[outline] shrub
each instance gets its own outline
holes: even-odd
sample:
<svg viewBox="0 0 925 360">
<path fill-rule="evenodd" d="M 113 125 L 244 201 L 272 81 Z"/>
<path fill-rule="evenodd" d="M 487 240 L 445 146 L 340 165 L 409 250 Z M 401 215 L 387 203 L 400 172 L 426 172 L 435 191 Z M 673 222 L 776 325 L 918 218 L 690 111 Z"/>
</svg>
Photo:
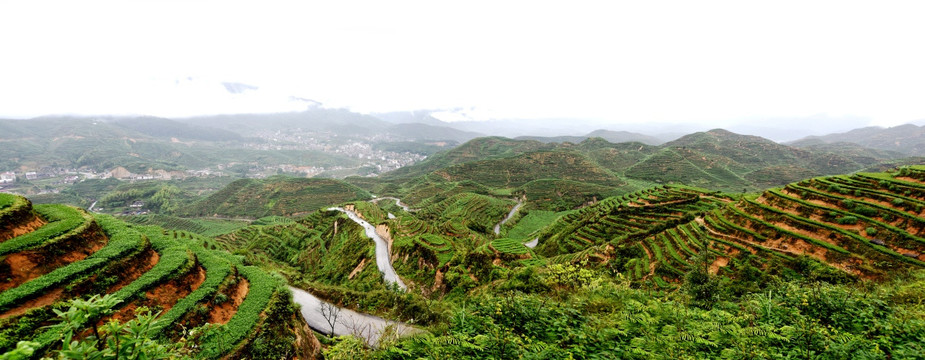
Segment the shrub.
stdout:
<svg viewBox="0 0 925 360">
<path fill-rule="evenodd" d="M 845 217 L 838 218 L 837 221 L 839 224 L 848 225 L 852 225 L 857 224 L 858 220 L 858 218 L 854 216 L 843 216 Z"/>
</svg>

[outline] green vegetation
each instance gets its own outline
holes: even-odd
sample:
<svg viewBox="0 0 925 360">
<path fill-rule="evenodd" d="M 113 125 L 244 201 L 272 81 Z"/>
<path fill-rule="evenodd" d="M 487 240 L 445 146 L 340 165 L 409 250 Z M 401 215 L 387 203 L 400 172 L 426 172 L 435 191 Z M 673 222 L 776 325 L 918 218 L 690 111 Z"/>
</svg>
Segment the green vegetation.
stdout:
<svg viewBox="0 0 925 360">
<path fill-rule="evenodd" d="M 93 225 L 93 217 L 80 210 L 62 205 L 35 205 L 35 211 L 49 223 L 34 231 L 0 243 L 0 255 L 5 255 L 24 250 L 58 243 L 81 234 Z"/>
<path fill-rule="evenodd" d="M 554 222 L 556 219 L 565 214 L 565 212 L 555 213 L 557 212 L 538 210 L 531 210 L 529 211 L 521 210 L 521 214 L 526 213 L 515 225 L 506 232 L 506 236 L 513 239 L 517 239 L 523 241 L 528 241 L 535 237 L 541 229 Z"/>
<path fill-rule="evenodd" d="M 84 259 L 65 266 L 13 288 L 0 293 L 0 310 L 6 310 L 20 302 L 37 295 L 44 291 L 63 284 L 77 277 L 100 268 L 120 258 L 126 257 L 132 253 L 141 251 L 149 244 L 148 239 L 136 231 L 123 226 L 116 220 L 102 215 L 96 219 L 109 237 L 109 241 L 106 246 Z"/>
<path fill-rule="evenodd" d="M 876 163 L 860 150 L 844 154 L 796 149 L 756 138 L 715 130 L 690 135 L 660 146 L 587 139 L 578 144 L 479 138 L 382 177 L 336 180 L 277 176 L 262 180 L 242 179 L 224 184 L 164 182 L 115 183 L 105 180 L 79 183 L 68 196 L 99 199 L 98 206 L 118 210 L 140 200 L 155 214 L 125 217 L 93 216 L 63 205 L 32 205 L 23 198 L 0 195 L 1 233 L 40 217 L 48 224 L 0 243 L 0 257 L 27 254 L 60 255 L 65 240 L 88 236 L 105 246 L 80 260 L 63 261 L 40 275 L 0 293 L 0 311 L 12 314 L 0 322 L 0 350 L 26 352 L 14 340 L 31 340 L 40 353 L 55 354 L 61 331 L 43 328 L 80 298 L 106 294 L 114 302 L 72 324 L 72 333 L 87 333 L 110 318 L 127 320 L 131 309 L 142 308 L 146 337 L 162 344 L 183 340 L 196 343 L 187 355 L 205 358 L 299 358 L 297 340 L 313 340 L 290 301 L 287 283 L 305 288 L 328 301 L 360 311 L 410 323 L 426 331 L 401 338 L 387 337 L 373 350 L 350 338 L 321 338 L 327 358 L 639 358 L 917 358 L 924 351 L 925 313 L 923 306 L 925 254 L 925 167 L 905 167 L 893 172 L 830 176 L 824 174 L 848 173 Z M 331 206 L 349 209 L 371 224 L 390 246 L 390 261 L 408 291 L 386 284 L 377 266 L 375 246 L 361 226 Z M 398 197 L 411 208 L 404 210 L 393 201 L 369 202 L 373 195 Z M 523 206 L 495 233 L 494 229 L 516 205 Z M 111 340 L 96 334 L 84 338 L 103 344 Z M 433 151 L 432 147 L 403 144 L 410 149 Z M 753 195 L 738 193 L 782 185 Z M 120 131 L 160 131 L 129 126 Z M 165 310 L 146 314 L 144 308 Z M 536 248 L 524 246 L 536 238 Z"/>
<path fill-rule="evenodd" d="M 529 249 L 525 246 L 523 244 L 520 240 L 507 238 L 501 238 L 491 241 L 491 247 L 495 250 L 501 253 L 508 254 L 512 254 L 516 255 L 529 253 Z"/>
<path fill-rule="evenodd" d="M 353 348 L 350 354 L 354 358 L 388 359 L 393 358 L 612 358 L 635 359 L 668 358 L 813 358 L 830 359 L 853 358 L 917 358 L 924 351 L 921 340 L 925 328 L 920 305 L 921 293 L 908 298 L 911 288 L 922 287 L 923 273 L 919 272 L 911 279 L 870 288 L 819 283 L 783 282 L 756 293 L 738 298 L 718 301 L 707 309 L 690 305 L 690 297 L 678 293 L 658 295 L 612 283 L 616 280 L 594 273 L 596 279 L 576 288 L 481 295 L 455 307 L 450 312 L 447 331 L 410 337 L 376 350 Z M 347 343 L 339 343 L 325 354 L 340 354 L 347 351 Z"/>
<path fill-rule="evenodd" d="M 65 265 L 46 274 L 0 293 L 0 311 L 7 311 L 22 304 L 35 307 L 0 322 L 0 350 L 9 351 L 3 358 L 28 354 L 41 354 L 47 351 L 72 357 L 92 356 L 103 358 L 119 353 L 120 358 L 140 358 L 137 352 L 152 354 L 147 350 L 168 349 L 164 343 L 191 334 L 185 331 L 204 324 L 194 316 L 195 310 L 225 295 L 218 293 L 231 282 L 247 280 L 250 284 L 239 306 L 232 309 L 233 315 L 225 325 L 203 328 L 203 336 L 194 337 L 199 346 L 182 351 L 195 357 L 214 358 L 242 351 L 255 351 L 250 342 L 258 337 L 254 329 L 266 327 L 283 338 L 295 338 L 290 334 L 297 329 L 288 320 L 280 324 L 264 325 L 261 314 L 272 305 L 278 320 L 295 316 L 295 309 L 289 306 L 288 292 L 280 279 L 252 266 L 246 266 L 226 253 L 205 249 L 201 246 L 207 239 L 188 233 L 169 232 L 155 226 L 133 227 L 110 216 L 99 215 L 89 223 L 99 225 L 99 234 L 86 225 L 73 236 L 105 236 L 109 239 L 105 246 L 84 259 Z M 147 312 L 145 303 L 159 305 L 160 298 L 152 298 L 151 290 L 170 284 L 184 284 L 200 265 L 204 269 L 205 280 L 189 294 L 179 293 L 179 301 L 163 314 Z M 123 324 L 111 320 L 99 328 L 97 322 L 116 314 L 120 308 L 129 304 L 136 305 L 139 318 Z M 135 356 L 121 351 L 131 351 L 121 347 L 134 341 L 123 336 L 143 336 L 143 347 L 136 347 Z M 62 300 L 45 306 L 28 304 L 23 300 L 50 296 Z M 55 314 L 67 314 L 61 326 L 41 331 L 42 326 L 52 320 Z M 295 354 L 293 344 L 275 346 L 275 353 Z M 93 329 L 91 337 L 81 337 L 81 342 L 72 342 L 87 326 Z M 142 265 L 153 252 L 158 255 L 149 268 Z M 61 206 L 39 206 L 59 210 L 69 209 L 79 217 L 81 212 Z M 89 301 L 75 299 L 86 293 L 94 295 Z M 64 335 L 63 347 L 59 350 L 54 346 Z M 111 292 L 98 302 L 95 296 L 103 294 L 99 292 Z M 137 273 L 125 274 L 135 268 Z"/>
<path fill-rule="evenodd" d="M 122 218 L 127 222 L 140 225 L 155 225 L 166 229 L 190 232 L 209 237 L 217 236 L 228 233 L 248 225 L 248 222 L 235 220 L 203 218 L 185 218 L 167 215 L 155 214 L 148 215 L 128 216 Z"/>
<path fill-rule="evenodd" d="M 246 266 L 239 269 L 250 284 L 247 298 L 239 307 L 234 317 L 218 331 L 207 335 L 202 342 L 202 349 L 199 355 L 204 358 L 216 358 L 228 352 L 226 345 L 237 344 L 253 334 L 261 313 L 267 306 L 274 293 L 280 291 L 288 293 L 281 280 L 273 277 L 255 267 Z"/>
<path fill-rule="evenodd" d="M 187 216 L 225 216 L 258 218 L 271 215 L 292 215 L 308 213 L 335 204 L 350 201 L 371 198 L 370 194 L 366 191 L 342 181 L 330 179 L 312 179 L 277 176 L 263 180 L 240 179 L 230 184 L 223 189 L 195 203 L 188 208 L 179 210 L 179 214 Z"/>
<path fill-rule="evenodd" d="M 7 210 L 8 207 L 14 206 L 21 198 L 10 194 L 0 193 L 0 210 Z"/>
</svg>

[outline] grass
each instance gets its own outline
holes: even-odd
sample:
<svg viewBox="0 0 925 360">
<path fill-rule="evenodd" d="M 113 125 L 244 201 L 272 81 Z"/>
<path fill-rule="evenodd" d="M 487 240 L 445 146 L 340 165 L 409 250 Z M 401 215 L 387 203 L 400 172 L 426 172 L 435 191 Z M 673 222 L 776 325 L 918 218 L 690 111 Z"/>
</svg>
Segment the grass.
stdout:
<svg viewBox="0 0 925 360">
<path fill-rule="evenodd" d="M 500 238 L 492 241 L 491 244 L 492 247 L 499 252 L 507 254 L 513 254 L 518 255 L 528 253 L 530 252 L 529 248 L 528 248 L 522 244 L 524 243 L 517 239 L 505 238 Z"/>
<path fill-rule="evenodd" d="M 0 210 L 3 210 L 7 208 L 7 207 L 11 207 L 20 197 L 13 195 L 4 193 L 0 193 Z"/>
<path fill-rule="evenodd" d="M 34 231 L 8 240 L 0 244 L 0 256 L 9 254 L 27 249 L 48 245 L 82 233 L 90 227 L 93 221 L 92 216 L 78 209 L 63 205 L 35 205 L 35 211 L 49 222 Z"/>
<path fill-rule="evenodd" d="M 520 219 L 512 228 L 508 230 L 506 236 L 510 238 L 524 241 L 528 241 L 535 237 L 540 230 L 552 223 L 565 212 L 558 212 L 538 210 L 530 210 L 528 214 Z"/>
<path fill-rule="evenodd" d="M 167 215 L 155 214 L 131 216 L 122 218 L 126 221 L 134 224 L 145 225 L 155 225 L 166 229 L 186 231 L 195 233 L 209 237 L 213 237 L 228 233 L 247 226 L 249 223 L 245 221 L 224 219 L 194 218 L 185 218 Z"/>
</svg>

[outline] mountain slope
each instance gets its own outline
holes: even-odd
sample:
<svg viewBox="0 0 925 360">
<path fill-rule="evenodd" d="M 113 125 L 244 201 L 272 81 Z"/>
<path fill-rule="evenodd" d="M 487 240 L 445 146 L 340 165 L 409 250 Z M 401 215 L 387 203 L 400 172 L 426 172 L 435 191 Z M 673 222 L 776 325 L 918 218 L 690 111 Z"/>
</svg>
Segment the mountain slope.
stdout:
<svg viewBox="0 0 925 360">
<path fill-rule="evenodd" d="M 59 205 L 45 205 L 34 208 L 35 213 L 47 222 L 37 227 L 24 222 L 27 218 L 10 219 L 1 215 L 13 207 L 0 208 L 0 218 L 5 221 L 0 238 L 4 238 L 0 268 L 2 275 L 0 298 L 0 354 L 20 347 L 27 340 L 37 356 L 61 346 L 62 337 L 67 330 L 80 334 L 79 338 L 89 337 L 97 322 L 101 324 L 112 320 L 123 322 L 142 313 L 141 307 L 162 310 L 153 313 L 159 324 L 143 331 L 143 336 L 162 341 L 192 340 L 187 330 L 211 323 L 214 329 L 194 339 L 196 346 L 188 346 L 197 358 L 252 358 L 256 356 L 289 357 L 309 357 L 318 352 L 318 343 L 292 305 L 290 295 L 283 280 L 253 266 L 247 266 L 228 253 L 210 250 L 202 246 L 208 239 L 181 232 L 169 232 L 157 227 L 128 225 L 111 216 L 86 214 L 80 210 Z M 89 313 L 87 317 L 62 314 L 76 307 L 70 300 L 90 298 L 95 295 L 106 296 L 116 301 L 97 303 L 103 306 Z M 9 195 L 0 193 L 0 204 L 9 203 Z M 65 321 L 72 330 L 50 325 Z M 12 201 L 30 207 L 28 201 Z"/>
<path fill-rule="evenodd" d="M 293 178 L 281 176 L 275 176 L 263 180 L 243 179 L 233 182 L 221 190 L 193 204 L 189 208 L 180 210 L 180 214 L 188 216 L 240 216 L 256 218 L 272 215 L 284 216 L 310 212 L 348 201 L 371 198 L 370 194 L 366 191 L 342 181 L 330 179 L 300 178 Z"/>
<path fill-rule="evenodd" d="M 557 143 L 566 142 L 579 143 L 591 138 L 601 138 L 611 143 L 637 142 L 649 145 L 657 145 L 663 143 L 660 139 L 650 136 L 642 134 L 624 131 L 615 131 L 599 129 L 582 136 L 552 136 L 548 137 L 540 136 L 520 136 L 515 138 L 519 140 L 534 140 L 546 143 L 556 142 Z"/>
<path fill-rule="evenodd" d="M 852 130 L 844 133 L 839 133 L 820 136 L 812 136 L 790 143 L 790 145 L 803 148 L 810 145 L 822 143 L 826 144 L 844 142 L 857 144 L 866 147 L 875 149 L 899 152 L 904 154 L 920 156 L 925 155 L 925 126 L 918 126 L 910 124 L 906 124 L 889 128 L 875 127 L 869 127 Z"/>
<path fill-rule="evenodd" d="M 854 153 L 846 154 L 830 152 L 826 148 L 800 149 L 782 145 L 760 137 L 736 134 L 722 129 L 716 129 L 706 132 L 694 133 L 662 145 L 659 151 L 631 166 L 625 173 L 627 177 L 653 181 L 669 181 L 729 191 L 756 190 L 772 186 L 781 185 L 810 176 L 847 173 L 863 169 L 878 161 L 876 151 L 869 155 L 862 149 L 855 149 Z"/>
<path fill-rule="evenodd" d="M 474 161 L 514 156 L 530 151 L 554 147 L 535 141 L 514 140 L 501 137 L 485 137 L 471 140 L 453 149 L 433 155 L 424 161 L 413 165 L 401 168 L 382 175 L 386 179 L 405 179 L 426 174 L 439 169 L 458 164 Z"/>
</svg>

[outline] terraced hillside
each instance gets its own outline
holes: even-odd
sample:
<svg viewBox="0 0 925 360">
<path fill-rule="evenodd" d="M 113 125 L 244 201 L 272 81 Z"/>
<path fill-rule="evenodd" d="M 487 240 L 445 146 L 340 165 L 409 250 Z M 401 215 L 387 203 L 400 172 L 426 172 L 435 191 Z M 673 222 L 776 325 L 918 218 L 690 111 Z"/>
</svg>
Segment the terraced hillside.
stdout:
<svg viewBox="0 0 925 360">
<path fill-rule="evenodd" d="M 894 269 L 925 266 L 925 241 L 921 236 L 923 221 L 923 198 L 915 189 L 925 189 L 925 183 L 914 178 L 923 170 L 912 166 L 895 173 L 860 173 L 855 175 L 815 178 L 788 185 L 782 189 L 772 189 L 757 197 L 747 197 L 729 207 L 706 218 L 707 229 L 733 235 L 726 237 L 746 245 L 761 246 L 776 252 L 791 255 L 806 255 L 855 276 L 870 278 L 887 278 Z"/>
<path fill-rule="evenodd" d="M 676 343 L 716 358 L 734 351 L 696 345 L 696 339 L 752 346 L 741 353 L 759 354 L 763 347 L 751 342 L 773 331 L 775 338 L 769 345 L 781 353 L 806 355 L 792 344 L 800 337 L 792 332 L 805 314 L 828 326 L 833 313 L 858 303 L 857 310 L 873 309 L 854 291 L 893 282 L 902 288 L 894 293 L 871 292 L 870 296 L 900 304 L 917 302 L 921 295 L 909 295 L 921 281 L 906 285 L 904 279 L 921 277 L 925 251 L 921 238 L 925 223 L 925 166 L 904 168 L 890 173 L 867 173 L 811 178 L 753 195 L 730 194 L 680 185 L 661 185 L 614 196 L 586 199 L 577 210 L 550 211 L 528 195 L 467 181 L 429 182 L 422 176 L 408 181 L 416 200 L 408 209 L 387 198 L 331 204 L 348 210 L 369 224 L 390 247 L 389 260 L 407 291 L 385 285 L 379 269 L 371 234 L 342 212 L 322 210 L 296 218 L 268 217 L 214 239 L 201 240 L 208 249 L 228 249 L 253 264 L 285 274 L 291 281 L 329 301 L 362 311 L 457 335 L 427 335 L 397 340 L 405 350 L 439 338 L 447 344 L 429 345 L 435 353 L 458 344 L 473 345 L 453 355 L 488 357 L 503 344 L 516 344 L 512 337 L 497 341 L 493 348 L 479 346 L 477 340 L 507 331 L 528 333 L 525 323 L 542 329 L 559 326 L 546 321 L 551 315 L 563 323 L 587 324 L 582 334 L 644 328 L 647 321 L 638 309 L 663 301 L 676 305 L 660 317 L 734 312 L 765 324 L 757 331 L 745 319 L 739 324 L 744 330 L 735 336 L 720 332 L 696 335 Z M 909 330 L 895 331 L 884 344 L 885 352 L 899 358 L 912 353 L 924 323 L 918 317 L 906 325 Z M 849 326 L 832 325 L 858 339 L 881 333 L 866 325 Z M 472 330 L 469 320 L 483 313 L 496 316 L 479 330 Z M 570 351 L 575 350 L 565 334 L 544 339 Z M 825 349 L 842 341 L 834 335 L 812 350 L 817 353 L 836 353 Z M 636 340 L 603 334 L 596 342 L 617 341 L 630 348 Z M 333 340 L 328 354 L 336 354 L 349 340 Z M 810 294 L 839 285 L 839 296 Z M 705 325 L 693 320 L 683 326 L 713 326 L 726 320 L 718 319 Z M 886 312 L 880 318 L 898 319 L 902 314 Z M 467 310 L 474 303 L 480 303 L 478 312 Z M 660 321 L 659 329 L 667 329 L 669 320 Z M 799 300 L 789 299 L 792 293 L 802 294 Z M 611 323 L 593 323 L 603 316 Z"/>
<path fill-rule="evenodd" d="M 24 198 L 0 193 L 0 219 L 4 219 L 0 250 L 0 354 L 14 349 L 18 341 L 29 340 L 36 342 L 37 355 L 60 346 L 61 330 L 46 327 L 57 322 L 56 311 L 68 309 L 68 300 L 106 294 L 115 300 L 111 307 L 81 321 L 80 326 L 86 328 L 95 323 L 103 323 L 110 318 L 122 321 L 134 318 L 134 310 L 143 307 L 160 310 L 155 336 L 165 342 L 189 336 L 188 330 L 210 323 L 218 326 L 196 338 L 195 356 L 203 358 L 248 357 L 270 352 L 288 357 L 313 353 L 312 335 L 302 324 L 299 315 L 291 310 L 290 294 L 283 281 L 253 266 L 247 266 L 226 253 L 207 249 L 200 245 L 208 241 L 200 236 L 184 232 L 169 231 L 153 226 L 132 226 L 107 215 L 92 215 L 78 209 L 60 205 L 38 205 L 34 207 Z"/>
<path fill-rule="evenodd" d="M 854 146 L 849 148 L 824 146 L 802 149 L 786 146 L 760 137 L 741 135 L 718 129 L 691 134 L 671 142 L 656 146 L 636 142 L 612 143 L 600 138 L 589 138 L 579 143 L 543 143 L 532 140 L 514 140 L 494 137 L 474 139 L 454 149 L 434 155 L 422 162 L 387 174 L 377 179 L 353 178 L 346 180 L 374 193 L 402 198 L 409 204 L 420 207 L 433 196 L 470 192 L 493 196 L 526 196 L 531 205 L 538 209 L 559 211 L 575 209 L 607 197 L 618 196 L 661 184 L 680 184 L 730 192 L 750 192 L 818 176 L 859 171 L 885 163 L 894 163 L 902 154 Z"/>
<path fill-rule="evenodd" d="M 641 239 L 646 236 L 676 225 L 692 221 L 697 214 L 714 209 L 725 200 L 703 191 L 685 187 L 669 186 L 653 188 L 618 197 L 609 198 L 591 206 L 570 213 L 560 218 L 546 229 L 540 236 L 541 241 L 536 251 L 547 256 L 553 256 L 573 253 L 601 245 L 615 244 L 632 239 Z"/>
<path fill-rule="evenodd" d="M 925 267 L 925 211 L 925 167 L 908 167 L 893 173 L 859 173 L 854 175 L 813 178 L 736 200 L 713 193 L 674 187 L 650 190 L 628 196 L 612 198 L 563 216 L 539 234 L 537 253 L 549 257 L 547 263 L 591 261 L 615 269 L 631 279 L 659 287 L 670 287 L 681 282 L 686 273 L 700 265 L 712 273 L 734 278 L 741 278 L 785 273 L 798 277 L 806 276 L 841 281 L 854 278 L 887 279 L 908 269 Z"/>
</svg>

